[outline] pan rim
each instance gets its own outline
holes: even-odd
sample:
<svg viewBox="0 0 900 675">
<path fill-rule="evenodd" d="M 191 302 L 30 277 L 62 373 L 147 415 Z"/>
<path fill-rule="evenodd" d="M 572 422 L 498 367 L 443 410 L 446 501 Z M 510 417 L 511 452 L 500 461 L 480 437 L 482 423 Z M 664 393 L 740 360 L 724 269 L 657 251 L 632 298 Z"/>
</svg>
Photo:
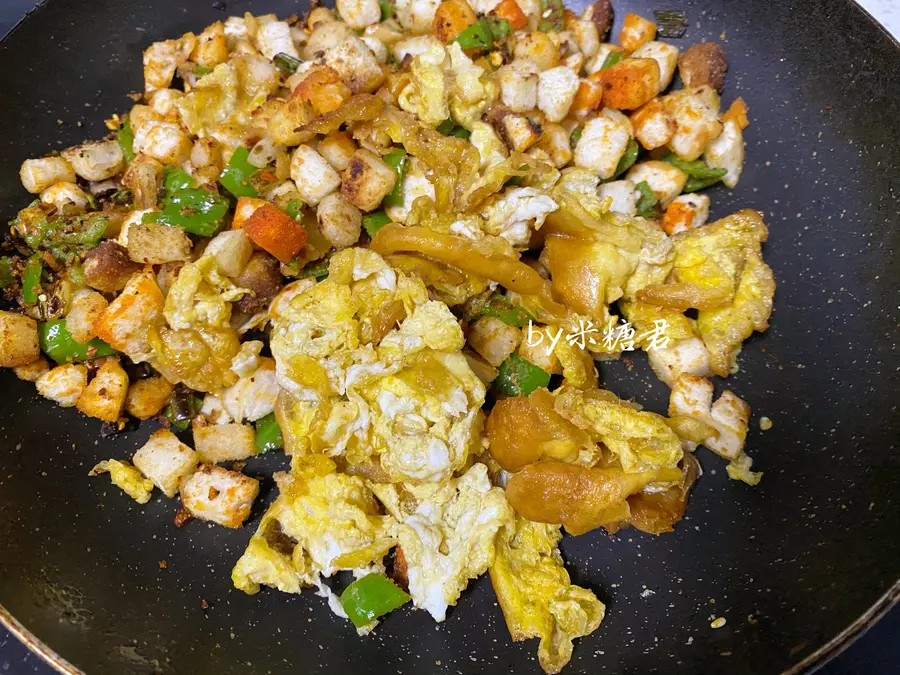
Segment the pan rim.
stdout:
<svg viewBox="0 0 900 675">
<path fill-rule="evenodd" d="M 798 663 L 783 671 L 781 675 L 812 675 L 851 646 L 890 611 L 900 605 L 900 578 L 898 578 L 871 606 L 846 627 Z M 17 619 L 0 602 L 0 624 L 15 638 L 52 668 L 62 675 L 86 675 L 86 673 L 61 656 Z M 892 44 L 896 49 L 900 51 L 900 35 L 895 36 L 864 7 L 856 0 L 845 0 L 862 14 L 863 19 L 874 25 Z M 28 11 L 4 34 L 0 35 L 0 43 L 4 42 L 27 20 L 44 8 L 52 0 L 37 0 L 34 7 Z"/>
<path fill-rule="evenodd" d="M 804 659 L 787 670 L 783 671 L 782 675 L 811 675 L 831 661 L 854 643 L 891 610 L 896 606 L 900 606 L 900 577 L 890 588 L 882 595 L 864 612 L 849 625 Z M 62 675 L 87 675 L 58 654 L 14 617 L 4 606 L 0 603 L 0 623 L 18 640 Z"/>
</svg>

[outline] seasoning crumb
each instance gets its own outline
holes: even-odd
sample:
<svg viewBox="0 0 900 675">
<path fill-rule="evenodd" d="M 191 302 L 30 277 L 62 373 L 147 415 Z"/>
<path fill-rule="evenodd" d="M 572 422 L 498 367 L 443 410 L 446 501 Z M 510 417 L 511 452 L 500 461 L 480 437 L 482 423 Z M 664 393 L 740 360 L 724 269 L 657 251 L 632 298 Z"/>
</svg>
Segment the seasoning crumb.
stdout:
<svg viewBox="0 0 900 675">
<path fill-rule="evenodd" d="M 160 560 L 158 564 L 159 568 L 162 569 L 167 569 L 167 564 L 166 560 Z"/>
<path fill-rule="evenodd" d="M 759 421 L 759 425 L 761 430 L 766 431 L 770 430 L 773 426 L 773 423 L 771 419 L 765 416 L 762 416 Z"/>
<path fill-rule="evenodd" d="M 209 606 L 206 600 L 205 599 L 201 599 L 200 605 L 201 609 L 205 609 L 204 610 L 208 609 Z"/>
<path fill-rule="evenodd" d="M 718 617 L 711 622 L 710 627 L 716 629 L 723 627 L 726 623 L 726 619 L 723 617 Z"/>
</svg>

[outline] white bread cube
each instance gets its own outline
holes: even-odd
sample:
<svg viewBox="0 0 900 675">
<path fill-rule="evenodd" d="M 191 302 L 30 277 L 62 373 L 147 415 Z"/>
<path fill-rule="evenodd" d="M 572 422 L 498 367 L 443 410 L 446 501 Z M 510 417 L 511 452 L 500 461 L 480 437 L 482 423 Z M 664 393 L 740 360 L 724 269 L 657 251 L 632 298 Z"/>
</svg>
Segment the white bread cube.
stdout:
<svg viewBox="0 0 900 675">
<path fill-rule="evenodd" d="M 184 92 L 174 89 L 166 88 L 155 91 L 150 97 L 149 104 L 153 111 L 162 117 L 177 120 L 179 113 L 177 107 L 178 101 L 184 96 Z"/>
<path fill-rule="evenodd" d="M 166 405 L 174 387 L 161 375 L 135 381 L 130 385 L 125 402 L 125 409 L 128 414 L 141 420 L 148 419 L 158 414 Z"/>
<path fill-rule="evenodd" d="M 194 472 L 200 460 L 197 452 L 183 443 L 168 429 L 161 429 L 154 432 L 147 441 L 135 454 L 132 460 L 135 466 L 163 492 L 167 497 L 172 498 L 177 494 L 181 480 Z"/>
<path fill-rule="evenodd" d="M 300 145 L 295 150 L 292 157 L 290 167 L 290 176 L 297 186 L 297 190 L 304 202 L 313 206 L 317 204 L 326 196 L 341 186 L 341 177 L 321 155 L 308 145 Z"/>
<path fill-rule="evenodd" d="M 116 359 L 110 358 L 104 362 L 88 385 L 83 390 L 76 403 L 77 409 L 85 415 L 108 422 L 116 422 L 121 415 L 128 389 L 129 381 L 127 374 Z"/>
<path fill-rule="evenodd" d="M 560 122 L 566 117 L 579 87 L 579 78 L 573 70 L 565 66 L 560 66 L 540 72 L 538 87 L 538 107 L 545 115 L 547 120 L 551 122 Z"/>
<path fill-rule="evenodd" d="M 671 343 L 664 348 L 649 349 L 647 353 L 650 365 L 654 372 L 660 380 L 670 387 L 684 375 L 707 377 L 712 376 L 709 354 L 701 339 L 697 338 L 684 338 Z"/>
<path fill-rule="evenodd" d="M 6 311 L 0 311 L 0 367 L 10 368 L 28 365 L 39 358 L 40 352 L 37 325 L 35 321 L 29 317 L 17 313 Z"/>
<path fill-rule="evenodd" d="M 295 58 L 299 58 L 299 54 L 293 41 L 289 24 L 282 21 L 272 21 L 259 26 L 255 38 L 255 45 L 262 55 L 271 60 L 279 53 L 284 53 Z"/>
<path fill-rule="evenodd" d="M 645 149 L 650 150 L 664 146 L 672 139 L 677 127 L 675 120 L 667 111 L 659 99 L 653 99 L 633 113 L 630 118 L 633 126 L 635 137 Z"/>
<path fill-rule="evenodd" d="M 51 369 L 36 380 L 36 387 L 39 394 L 44 397 L 55 402 L 62 407 L 74 407 L 76 403 L 87 385 L 87 367 L 81 364 L 64 364 Z"/>
<path fill-rule="evenodd" d="M 74 294 L 69 312 L 66 316 L 66 327 L 71 335 L 78 343 L 85 344 L 97 335 L 92 326 L 109 304 L 102 294 L 88 289 L 81 289 Z"/>
<path fill-rule="evenodd" d="M 605 108 L 599 115 L 585 124 L 581 137 L 576 145 L 574 161 L 576 166 L 593 171 L 602 179 L 607 179 L 613 176 L 619 162 L 625 151 L 632 136 L 632 126 L 628 118 L 616 109 Z"/>
<path fill-rule="evenodd" d="M 78 176 L 89 181 L 102 181 L 113 177 L 125 170 L 126 166 L 125 158 L 120 145 L 116 140 L 87 142 L 63 151 L 62 155 L 71 165 Z"/>
<path fill-rule="evenodd" d="M 347 166 L 342 175 L 341 193 L 351 205 L 363 211 L 372 211 L 377 209 L 384 197 L 392 191 L 397 177 L 395 171 L 379 157 L 370 151 L 364 149 L 360 149 L 355 151 L 349 160 Z"/>
<path fill-rule="evenodd" d="M 34 382 L 50 370 L 47 360 L 42 357 L 40 357 L 32 362 L 22 366 L 14 367 L 13 370 L 16 376 L 23 381 Z"/>
<path fill-rule="evenodd" d="M 643 45 L 633 52 L 631 56 L 634 58 L 651 58 L 655 60 L 659 67 L 659 93 L 667 88 L 671 82 L 677 65 L 679 51 L 677 47 L 660 41 L 652 41 Z"/>
<path fill-rule="evenodd" d="M 726 169 L 727 173 L 721 179 L 724 184 L 730 188 L 736 187 L 742 171 L 745 153 L 742 131 L 738 123 L 733 120 L 729 120 L 724 123 L 722 134 L 708 145 L 704 154 L 704 159 L 710 168 Z"/>
<path fill-rule="evenodd" d="M 518 60 L 504 66 L 496 72 L 495 77 L 500 86 L 500 98 L 504 105 L 514 112 L 524 113 L 532 110 L 538 106 L 538 85 L 540 72 L 536 65 L 530 60 Z"/>
<path fill-rule="evenodd" d="M 186 261 L 190 259 L 192 244 L 190 239 L 181 227 L 171 227 L 157 223 L 134 222 L 129 226 L 127 236 L 127 248 L 129 256 L 132 261 L 145 264 L 158 265 L 170 262 Z"/>
<path fill-rule="evenodd" d="M 548 123 L 543 126 L 543 132 L 539 141 L 536 147 L 545 151 L 556 168 L 560 169 L 569 163 L 573 156 L 569 134 L 565 127 L 555 123 Z"/>
<path fill-rule="evenodd" d="M 639 196 L 634 183 L 630 180 L 618 180 L 601 185 L 598 191 L 601 198 L 609 197 L 613 200 L 609 210 L 611 211 L 632 217 L 636 215 L 636 205 Z"/>
<path fill-rule="evenodd" d="M 354 35 L 349 37 L 337 46 L 327 50 L 324 55 L 325 64 L 333 68 L 348 85 L 354 94 L 363 92 L 370 93 L 378 89 L 384 81 L 385 77 L 378 60 L 366 44 L 358 37 Z"/>
<path fill-rule="evenodd" d="M 61 182 L 74 183 L 76 179 L 75 171 L 69 162 L 61 157 L 54 156 L 26 160 L 22 163 L 19 174 L 22 185 L 29 192 L 33 194 L 39 194 L 56 183 Z"/>
<path fill-rule="evenodd" d="M 189 478 L 182 479 L 180 490 L 183 503 L 193 516 L 199 519 L 215 522 L 229 528 L 238 528 L 249 515 L 253 503 L 259 491 L 259 482 L 238 472 L 230 471 L 214 465 L 202 464 Z"/>
<path fill-rule="evenodd" d="M 666 110 L 676 122 L 676 130 L 667 146 L 684 161 L 693 161 L 700 157 L 710 142 L 718 138 L 722 132 L 723 126 L 719 119 L 717 101 L 718 97 L 710 87 L 706 86 L 691 90 L 679 90 L 666 96 L 661 99 Z"/>
<path fill-rule="evenodd" d="M 214 464 L 223 462 L 243 460 L 256 454 L 255 441 L 255 432 L 253 426 L 237 423 L 211 424 L 193 427 L 193 436 L 196 451 L 201 461 L 205 463 Z"/>
<path fill-rule="evenodd" d="M 494 317 L 482 316 L 471 327 L 467 339 L 468 344 L 492 366 L 497 367 L 505 361 L 518 347 L 522 335 L 520 329 L 513 327 Z"/>
<path fill-rule="evenodd" d="M 502 116 L 498 124 L 497 130 L 509 149 L 520 152 L 524 152 L 538 142 L 541 136 L 541 128 L 524 115 L 516 113 L 509 113 Z"/>
<path fill-rule="evenodd" d="M 212 239 L 205 249 L 204 254 L 213 256 L 222 272 L 227 276 L 233 278 L 239 276 L 246 266 L 253 254 L 253 246 L 243 229 L 238 228 L 222 232 Z"/>
<path fill-rule="evenodd" d="M 635 185 L 641 182 L 646 182 L 658 199 L 662 208 L 666 208 L 681 192 L 687 181 L 688 177 L 686 173 L 666 162 L 653 160 L 635 164 L 626 174 L 626 178 Z"/>
<path fill-rule="evenodd" d="M 360 236 L 362 227 L 362 215 L 359 209 L 348 201 L 346 197 L 340 192 L 334 192 L 323 199 L 318 205 L 316 215 L 321 233 L 335 248 L 345 248 L 351 246 L 357 242 Z"/>
<path fill-rule="evenodd" d="M 348 132 L 344 131 L 335 131 L 328 134 L 318 142 L 316 149 L 337 171 L 344 171 L 348 166 L 351 158 L 356 151 L 358 147 L 356 143 Z"/>
<path fill-rule="evenodd" d="M 191 54 L 191 60 L 205 67 L 212 68 L 228 59 L 228 44 L 224 24 L 220 21 L 216 21 L 205 28 L 197 38 L 197 43 Z"/>
<path fill-rule="evenodd" d="M 250 197 L 240 197 L 237 202 L 232 223 L 232 228 L 242 228 L 256 210 L 268 203 L 265 199 Z"/>
<path fill-rule="evenodd" d="M 129 279 L 122 293 L 113 300 L 94 325 L 97 335 L 117 350 L 127 355 L 136 363 L 150 360 L 154 354 L 148 340 L 148 329 L 163 322 L 164 298 L 158 286 L 153 271 L 150 269 L 134 275 Z"/>
<path fill-rule="evenodd" d="M 180 38 L 153 43 L 143 52 L 143 58 L 145 93 L 150 94 L 158 89 L 168 88 L 171 84 L 177 68 L 186 62 L 196 45 L 196 36 L 192 33 L 187 33 Z"/>
<path fill-rule="evenodd" d="M 44 203 L 53 205 L 60 211 L 66 213 L 82 213 L 86 211 L 88 204 L 88 198 L 86 194 L 77 184 L 62 181 L 52 185 L 40 193 L 40 200 Z"/>
<path fill-rule="evenodd" d="M 379 23 L 381 16 L 381 10 L 378 0 L 336 0 L 336 7 L 343 21 L 352 28 L 356 30 L 361 30 L 372 24 Z"/>
<path fill-rule="evenodd" d="M 419 55 L 443 48 L 442 43 L 433 34 L 425 34 L 412 37 L 396 42 L 393 46 L 392 51 L 396 62 L 401 65 L 407 57 L 411 59 Z"/>
</svg>

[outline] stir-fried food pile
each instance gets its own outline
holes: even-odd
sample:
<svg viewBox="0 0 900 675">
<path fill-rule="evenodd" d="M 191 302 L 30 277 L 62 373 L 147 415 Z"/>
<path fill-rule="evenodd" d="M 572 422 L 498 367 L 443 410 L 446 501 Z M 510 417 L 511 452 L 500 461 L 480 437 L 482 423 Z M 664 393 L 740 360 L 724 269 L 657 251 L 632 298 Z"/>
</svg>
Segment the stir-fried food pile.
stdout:
<svg viewBox="0 0 900 675">
<path fill-rule="evenodd" d="M 656 21 L 627 13 L 617 44 L 607 41 L 612 7 L 599 0 L 578 16 L 554 0 L 338 0 L 336 10 L 316 7 L 303 18 L 243 15 L 149 46 L 143 56 L 145 92 L 127 114 L 108 119 L 108 137 L 22 163 L 21 182 L 37 198 L 13 219 L 0 262 L 0 283 L 9 311 L 0 312 L 0 364 L 35 384 L 40 395 L 102 421 L 104 434 L 128 430 L 136 419 L 163 425 L 130 458 L 111 458 L 93 467 L 142 505 L 157 490 L 181 501 L 175 524 L 201 519 L 236 529 L 248 519 L 261 484 L 241 471 L 248 457 L 284 448 L 291 469 L 275 475 L 278 492 L 233 570 L 234 586 L 250 594 L 267 585 L 291 594 L 312 587 L 363 634 L 408 600 L 442 622 L 470 581 L 488 571 L 513 639 L 540 638 L 539 662 L 551 674 L 570 661 L 574 639 L 598 629 L 606 609 L 592 591 L 572 584 L 557 547 L 564 528 L 571 535 L 633 527 L 654 535 L 673 531 L 701 469 L 694 450 L 701 444 L 726 460 L 729 476 L 754 486 L 760 479 L 743 447 L 751 408 L 728 389 L 716 397 L 711 377 L 733 375 L 743 340 L 767 328 L 775 282 L 760 252 L 768 233 L 759 213 L 748 209 L 707 224 L 711 198 L 698 191 L 720 182 L 733 189 L 742 171 L 747 110 L 739 97 L 721 112 L 726 56 L 714 42 L 684 46 L 655 38 L 683 33 L 684 15 L 663 11 Z M 658 378 L 672 389 L 667 417 L 600 387 L 595 362 L 615 360 L 632 349 L 645 350 Z M 338 573 L 351 571 L 354 581 L 342 588 Z"/>
</svg>

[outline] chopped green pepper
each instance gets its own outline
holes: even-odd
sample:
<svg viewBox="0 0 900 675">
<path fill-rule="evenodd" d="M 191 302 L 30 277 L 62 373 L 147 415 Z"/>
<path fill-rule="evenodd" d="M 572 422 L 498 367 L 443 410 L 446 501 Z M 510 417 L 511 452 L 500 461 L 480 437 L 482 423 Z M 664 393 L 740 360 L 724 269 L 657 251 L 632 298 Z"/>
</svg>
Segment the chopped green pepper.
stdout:
<svg viewBox="0 0 900 675">
<path fill-rule="evenodd" d="M 639 145 L 634 138 L 630 139 L 627 147 L 616 168 L 614 175 L 617 177 L 629 169 L 636 162 L 639 152 Z"/>
<path fill-rule="evenodd" d="M 275 418 L 274 413 L 270 413 L 255 421 L 255 443 L 257 454 L 262 454 L 270 450 L 276 449 L 280 449 L 284 447 L 282 434 L 280 426 Z"/>
<path fill-rule="evenodd" d="M 391 0 L 379 0 L 379 4 L 381 11 L 381 16 L 380 21 L 383 22 L 391 18 L 393 13 L 394 5 Z"/>
<path fill-rule="evenodd" d="M 389 165 L 395 172 L 397 176 L 393 189 L 383 200 L 384 206 L 402 206 L 404 202 L 403 188 L 403 184 L 408 168 L 408 155 L 404 149 L 400 148 L 395 148 L 382 157 L 383 161 Z"/>
<path fill-rule="evenodd" d="M 517 353 L 514 353 L 500 365 L 497 378 L 493 381 L 493 386 L 501 392 L 510 396 L 528 396 L 537 388 L 549 386 L 550 380 L 550 375 Z"/>
<path fill-rule="evenodd" d="M 362 219 L 362 225 L 370 237 L 374 237 L 377 231 L 387 224 L 392 222 L 390 218 L 383 210 L 381 210 L 364 215 Z"/>
<path fill-rule="evenodd" d="M 130 123 L 130 119 L 126 118 L 117 132 L 117 140 L 122 150 L 125 159 L 130 162 L 134 159 L 135 153 L 133 148 L 134 140 L 134 134 Z"/>
<path fill-rule="evenodd" d="M 11 257 L 3 256 L 5 257 L 0 257 L 0 288 L 6 288 L 14 284 L 16 280 L 13 261 Z"/>
<path fill-rule="evenodd" d="M 609 54 L 605 59 L 601 66 L 601 70 L 607 69 L 613 66 L 619 62 L 624 56 L 624 51 L 614 51 Z"/>
<path fill-rule="evenodd" d="M 196 65 L 193 72 L 195 76 L 201 77 L 208 74 L 212 72 L 212 69 L 206 66 L 200 65 Z"/>
<path fill-rule="evenodd" d="M 692 193 L 711 186 L 719 181 L 720 177 L 700 178 L 690 176 L 682 191 L 685 193 Z"/>
<path fill-rule="evenodd" d="M 371 623 L 376 619 L 402 606 L 410 600 L 410 596 L 384 575 L 377 573 L 371 573 L 354 581 L 343 592 L 340 597 L 342 605 L 348 617 L 357 628 L 361 628 Z"/>
<path fill-rule="evenodd" d="M 289 217 L 296 221 L 302 214 L 304 204 L 301 200 L 293 199 L 295 200 L 290 200 L 285 211 Z"/>
<path fill-rule="evenodd" d="M 647 218 L 654 218 L 659 216 L 659 201 L 657 197 L 646 181 L 641 181 L 634 186 L 641 195 L 636 204 L 637 215 Z"/>
<path fill-rule="evenodd" d="M 78 343 L 67 329 L 65 320 L 52 320 L 39 325 L 39 339 L 41 350 L 49 357 L 58 364 L 63 364 L 91 360 L 114 354 L 115 352 L 111 346 L 97 337 L 84 344 Z"/>
<path fill-rule="evenodd" d="M 299 273 L 299 277 L 313 278 L 318 281 L 327 277 L 329 273 L 329 259 L 324 259 L 305 266 Z"/>
<path fill-rule="evenodd" d="M 294 73 L 298 70 L 302 62 L 297 58 L 282 52 L 278 52 L 273 58 L 273 62 L 276 67 L 285 72 Z"/>
<path fill-rule="evenodd" d="M 97 246 L 109 226 L 109 216 L 99 212 L 68 216 L 56 214 L 48 219 L 47 214 L 40 206 L 33 204 L 19 212 L 13 223 L 14 227 L 31 249 L 35 251 L 47 249 L 55 258 L 68 261 L 84 251 Z"/>
<path fill-rule="evenodd" d="M 23 298 L 26 305 L 32 306 L 37 304 L 41 286 L 41 278 L 43 270 L 43 263 L 40 255 L 33 255 L 27 260 L 23 280 Z"/>
<path fill-rule="evenodd" d="M 457 42 L 463 50 L 473 49 L 484 50 L 490 50 L 494 48 L 495 42 L 508 36 L 511 31 L 508 21 L 494 17 L 483 17 L 459 33 L 451 42 Z"/>
<path fill-rule="evenodd" d="M 165 409 L 165 415 L 171 426 L 181 431 L 185 430 L 189 427 L 192 420 L 200 410 L 202 406 L 202 399 L 196 395 L 193 391 L 183 385 L 177 385 L 175 389 L 169 398 L 169 401 Z"/>
<path fill-rule="evenodd" d="M 570 146 L 573 150 L 577 145 L 578 141 L 580 140 L 583 134 L 583 127 L 578 127 L 571 132 L 570 139 Z"/>
<path fill-rule="evenodd" d="M 686 161 L 681 159 L 676 155 L 670 153 L 662 158 L 662 160 L 685 172 L 689 177 L 703 180 L 714 179 L 713 182 L 719 179 L 728 172 L 724 169 L 719 169 L 710 167 L 702 160 Z"/>
<path fill-rule="evenodd" d="M 451 133 L 455 126 L 454 122 L 450 117 L 439 124 L 436 129 L 439 133 L 446 136 Z"/>
<path fill-rule="evenodd" d="M 219 180 L 220 184 L 236 197 L 258 197 L 258 193 L 249 180 L 259 169 L 248 162 L 249 152 L 245 147 L 239 147 L 234 152 L 228 164 L 221 173 Z"/>
<path fill-rule="evenodd" d="M 162 211 L 147 213 L 142 218 L 142 222 L 154 222 L 169 226 L 181 227 L 188 233 L 206 237 L 211 237 L 218 233 L 223 225 L 222 221 L 228 210 L 228 200 L 222 196 L 202 189 L 187 188 L 167 194 Z"/>
<path fill-rule="evenodd" d="M 542 32 L 559 32 L 563 31 L 565 23 L 565 7 L 562 0 L 541 0 L 540 4 L 541 16 L 541 20 L 538 25 L 538 30 Z"/>
<path fill-rule="evenodd" d="M 171 192 L 177 191 L 183 189 L 194 188 L 194 183 L 193 178 L 184 170 L 178 167 L 166 167 L 163 184 L 166 191 Z"/>
<path fill-rule="evenodd" d="M 473 309 L 474 316 L 485 316 L 497 318 L 507 325 L 519 328 L 525 326 L 534 319 L 524 308 L 514 305 L 504 296 L 498 293 L 495 293 L 482 303 L 476 303 Z"/>
</svg>

